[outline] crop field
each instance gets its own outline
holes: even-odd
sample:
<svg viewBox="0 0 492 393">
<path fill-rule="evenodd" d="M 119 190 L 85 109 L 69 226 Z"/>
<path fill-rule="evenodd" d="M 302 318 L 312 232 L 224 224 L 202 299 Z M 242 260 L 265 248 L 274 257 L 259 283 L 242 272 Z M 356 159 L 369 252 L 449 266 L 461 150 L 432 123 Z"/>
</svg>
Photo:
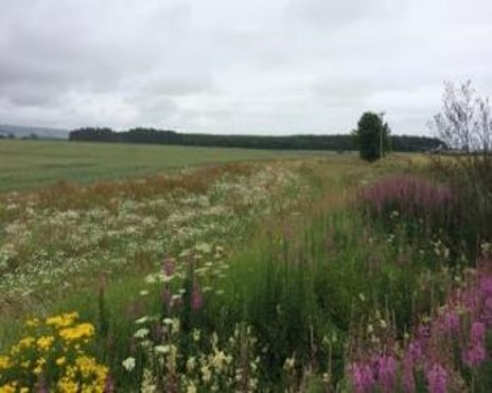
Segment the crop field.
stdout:
<svg viewBox="0 0 492 393">
<path fill-rule="evenodd" d="M 426 156 L 393 155 L 370 165 L 352 155 L 158 147 L 31 142 L 22 154 L 18 142 L 0 142 L 3 191 L 0 196 L 0 392 L 455 392 L 490 392 L 492 388 L 492 293 L 491 246 L 480 227 L 462 183 L 442 174 Z"/>
<path fill-rule="evenodd" d="M 111 144 L 83 142 L 74 143 L 63 141 L 0 140 L 0 192 L 35 188 L 39 186 L 48 185 L 61 181 L 89 183 L 95 181 L 121 179 L 158 173 L 191 166 L 229 162 L 309 155 L 325 155 L 331 153 L 256 150 L 147 145 Z"/>
</svg>

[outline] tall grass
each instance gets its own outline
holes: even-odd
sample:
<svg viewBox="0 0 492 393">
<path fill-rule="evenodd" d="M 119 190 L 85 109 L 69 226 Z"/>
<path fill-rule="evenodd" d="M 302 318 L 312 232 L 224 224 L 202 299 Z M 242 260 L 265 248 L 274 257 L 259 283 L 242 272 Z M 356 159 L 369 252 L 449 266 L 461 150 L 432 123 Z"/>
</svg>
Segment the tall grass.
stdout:
<svg viewBox="0 0 492 393">
<path fill-rule="evenodd" d="M 450 387 L 485 389 L 490 386 L 484 370 L 489 367 L 488 352 L 489 305 L 488 264 L 483 262 L 478 269 L 450 248 L 460 241 L 458 219 L 464 207 L 450 189 L 412 176 L 393 177 L 371 183 L 357 194 L 354 187 L 380 176 L 383 171 L 369 174 L 364 168 L 345 163 L 346 179 L 321 161 L 293 167 L 301 176 L 256 173 L 246 171 L 237 175 L 245 182 L 252 176 L 256 180 L 248 186 L 224 182 L 211 189 L 198 176 L 188 190 L 170 187 L 184 207 L 195 206 L 206 211 L 215 203 L 231 207 L 239 221 L 229 226 L 232 215 L 204 215 L 204 221 L 192 219 L 189 227 L 170 219 L 171 229 L 185 232 L 195 227 L 229 228 L 225 231 L 198 232 L 187 240 L 169 248 L 165 259 L 155 253 L 144 254 L 149 263 L 141 269 L 134 266 L 114 277 L 102 274 L 97 285 L 86 286 L 49 309 L 51 314 L 76 309 L 83 320 L 91 322 L 96 329 L 91 354 L 108 369 L 115 391 L 302 391 L 394 391 L 439 390 L 444 374 Z M 120 188 L 89 189 L 91 194 L 121 192 L 128 198 L 140 201 L 132 212 L 146 211 L 159 193 L 158 187 L 145 191 L 136 185 Z M 452 340 L 453 347 L 439 335 L 444 323 L 456 328 L 456 320 L 461 330 Z M 79 206 L 79 190 L 72 190 L 62 202 L 68 207 Z M 423 348 L 419 360 L 412 358 L 418 341 Z M 420 342 L 422 332 L 433 333 L 430 341 Z M 458 357 L 447 356 L 449 348 L 460 352 Z M 479 369 L 467 366 L 467 362 L 480 363 Z M 23 216 L 19 210 L 5 214 Z M 273 192 L 276 183 L 281 192 Z M 265 201 L 258 195 L 269 195 Z M 41 198 L 39 204 L 50 204 Z M 430 348 L 442 346 L 437 352 Z"/>
</svg>

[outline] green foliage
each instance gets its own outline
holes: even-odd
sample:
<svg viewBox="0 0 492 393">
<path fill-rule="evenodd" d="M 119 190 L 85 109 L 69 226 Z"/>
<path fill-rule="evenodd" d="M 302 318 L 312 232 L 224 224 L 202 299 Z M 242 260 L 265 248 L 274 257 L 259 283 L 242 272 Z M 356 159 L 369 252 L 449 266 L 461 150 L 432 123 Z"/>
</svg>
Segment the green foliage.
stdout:
<svg viewBox="0 0 492 393">
<path fill-rule="evenodd" d="M 160 144 L 194 146 L 226 147 L 259 149 L 324 150 L 342 152 L 354 150 L 351 135 L 303 135 L 281 136 L 234 135 L 192 134 L 178 133 L 173 131 L 139 128 L 118 132 L 113 131 L 107 128 L 82 128 L 71 132 L 68 138 L 72 141 L 83 141 Z M 391 144 L 396 152 L 418 152 L 431 150 L 436 148 L 440 145 L 440 141 L 434 138 L 402 135 L 404 136 L 391 136 Z"/>
<path fill-rule="evenodd" d="M 389 140 L 390 129 L 387 123 L 383 122 L 383 116 L 372 112 L 365 112 L 361 117 L 358 123 L 358 127 L 353 133 L 361 158 L 370 162 L 372 162 L 384 157 L 389 150 L 390 146 L 390 138 Z"/>
</svg>

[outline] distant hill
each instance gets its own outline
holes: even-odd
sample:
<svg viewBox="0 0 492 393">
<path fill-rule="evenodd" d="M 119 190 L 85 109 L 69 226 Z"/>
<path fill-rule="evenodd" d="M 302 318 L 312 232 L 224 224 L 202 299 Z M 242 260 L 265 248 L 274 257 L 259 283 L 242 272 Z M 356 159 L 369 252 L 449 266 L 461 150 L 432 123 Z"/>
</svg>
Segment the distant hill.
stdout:
<svg viewBox="0 0 492 393">
<path fill-rule="evenodd" d="M 22 138 L 29 138 L 35 136 L 40 139 L 68 139 L 69 130 L 52 128 L 30 126 L 30 127 L 0 124 L 0 137 L 7 137 L 12 135 L 19 139 Z"/>
</svg>

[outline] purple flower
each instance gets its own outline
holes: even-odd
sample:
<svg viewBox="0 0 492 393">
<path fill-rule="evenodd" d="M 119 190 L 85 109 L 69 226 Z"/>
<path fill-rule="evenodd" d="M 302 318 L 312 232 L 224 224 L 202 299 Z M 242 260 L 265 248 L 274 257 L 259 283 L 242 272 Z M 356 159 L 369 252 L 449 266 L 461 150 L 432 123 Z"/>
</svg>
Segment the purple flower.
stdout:
<svg viewBox="0 0 492 393">
<path fill-rule="evenodd" d="M 197 311 L 201 309 L 203 305 L 203 297 L 199 287 L 196 283 L 193 287 L 193 290 L 191 296 L 191 306 L 194 311 Z"/>
<path fill-rule="evenodd" d="M 492 296 L 489 296 L 483 300 L 483 307 L 481 317 L 480 319 L 489 327 L 492 327 Z"/>
<path fill-rule="evenodd" d="M 36 393 L 48 393 L 49 391 L 49 390 L 44 380 L 45 379 L 41 379 L 38 383 L 35 388 Z"/>
<path fill-rule="evenodd" d="M 405 356 L 403 360 L 402 371 L 402 377 L 403 391 L 406 393 L 411 393 L 415 392 L 416 388 L 415 380 L 414 375 L 414 362 L 410 351 L 408 351 Z"/>
<path fill-rule="evenodd" d="M 104 393 L 112 393 L 116 390 L 114 390 L 114 385 L 112 379 L 110 375 L 108 375 L 105 384 Z"/>
<path fill-rule="evenodd" d="M 173 258 L 167 257 L 166 257 L 163 262 L 163 269 L 166 276 L 172 276 L 175 270 L 175 261 Z"/>
<path fill-rule="evenodd" d="M 393 392 L 395 387 L 395 382 L 396 362 L 393 356 L 389 355 L 381 355 L 377 357 L 375 362 L 377 371 L 377 378 L 378 382 L 381 386 L 384 392 Z"/>
<path fill-rule="evenodd" d="M 486 359 L 485 340 L 485 327 L 484 323 L 480 322 L 473 322 L 471 329 L 470 346 L 463 352 L 462 357 L 463 362 L 469 367 L 476 367 Z"/>
<path fill-rule="evenodd" d="M 475 322 L 472 324 L 471 331 L 471 339 L 472 343 L 483 343 L 485 339 L 485 327 L 484 323 L 480 322 Z"/>
<path fill-rule="evenodd" d="M 419 340 L 412 340 L 408 346 L 408 353 L 413 363 L 417 362 L 421 359 L 422 355 L 422 347 Z"/>
<path fill-rule="evenodd" d="M 353 387 L 356 393 L 365 393 L 371 391 L 375 383 L 372 368 L 366 363 L 359 363 L 353 362 L 348 365 L 348 370 Z"/>
<path fill-rule="evenodd" d="M 486 297 L 491 296 L 492 298 L 492 276 L 488 276 L 482 277 L 480 280 L 479 288 L 482 295 L 482 296 Z"/>
<path fill-rule="evenodd" d="M 458 314 L 453 310 L 447 310 L 441 317 L 442 325 L 444 329 L 444 333 L 454 333 L 458 331 L 460 327 L 460 319 Z"/>
<path fill-rule="evenodd" d="M 167 285 L 163 290 L 161 296 L 162 302 L 166 309 L 167 307 L 167 309 L 171 308 L 172 304 L 171 305 L 172 295 L 170 290 Z"/>
<path fill-rule="evenodd" d="M 430 393 L 446 393 L 447 381 L 447 372 L 439 363 L 435 363 L 431 365 L 430 369 L 426 370 L 426 376 Z"/>
<path fill-rule="evenodd" d="M 471 368 L 473 368 L 481 364 L 486 358 L 485 348 L 480 345 L 474 345 L 467 349 L 466 349 L 462 355 L 462 359 L 464 364 Z"/>
</svg>

